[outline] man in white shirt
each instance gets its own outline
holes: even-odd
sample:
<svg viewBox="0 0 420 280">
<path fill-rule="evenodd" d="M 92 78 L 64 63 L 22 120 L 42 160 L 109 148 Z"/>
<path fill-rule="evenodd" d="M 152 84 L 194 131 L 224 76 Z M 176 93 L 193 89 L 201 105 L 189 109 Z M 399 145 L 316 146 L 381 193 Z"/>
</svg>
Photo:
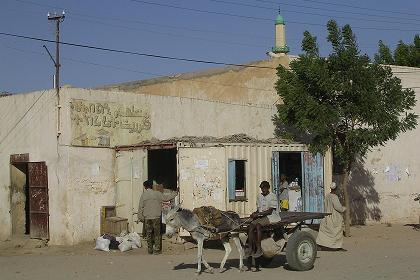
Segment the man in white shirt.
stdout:
<svg viewBox="0 0 420 280">
<path fill-rule="evenodd" d="M 250 215 L 253 220 L 249 226 L 248 235 L 252 252 L 254 252 L 253 256 L 256 258 L 260 257 L 263 253 L 261 248 L 261 244 L 262 234 L 261 227 L 267 225 L 271 223 L 276 223 L 281 221 L 280 216 L 278 212 L 278 201 L 276 195 L 270 192 L 270 184 L 266 181 L 262 181 L 260 185 L 261 193 L 257 197 L 256 205 L 258 210 Z"/>
</svg>

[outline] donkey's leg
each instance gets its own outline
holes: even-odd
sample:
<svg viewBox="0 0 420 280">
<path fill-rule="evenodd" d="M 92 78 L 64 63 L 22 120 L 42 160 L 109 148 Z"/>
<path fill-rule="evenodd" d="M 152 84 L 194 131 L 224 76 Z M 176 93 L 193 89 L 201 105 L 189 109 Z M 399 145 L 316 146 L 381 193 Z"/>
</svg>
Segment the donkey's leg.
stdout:
<svg viewBox="0 0 420 280">
<path fill-rule="evenodd" d="M 210 266 L 204 258 L 204 256 L 202 256 L 202 261 L 206 268 L 208 269 L 210 273 L 213 273 L 213 267 Z"/>
<path fill-rule="evenodd" d="M 232 238 L 236 246 L 239 253 L 239 269 L 240 271 L 244 271 L 244 266 L 243 262 L 244 254 L 243 248 L 240 240 L 238 236 L 235 236 Z"/>
<path fill-rule="evenodd" d="M 203 250 L 203 240 L 202 238 L 198 238 L 197 241 L 198 245 L 197 254 L 197 265 L 198 265 L 196 273 L 197 275 L 201 273 L 201 266 Z"/>
<path fill-rule="evenodd" d="M 199 250 L 202 252 L 198 253 L 201 255 L 201 261 L 204 265 L 209 271 L 211 273 L 213 273 L 213 269 L 207 262 L 204 258 L 203 251 L 203 243 L 204 239 L 200 239 L 201 241 L 201 251 L 199 246 Z M 201 271 L 201 263 L 200 265 L 200 272 L 197 273 L 200 273 Z"/>
<path fill-rule="evenodd" d="M 231 252 L 232 248 L 231 250 L 231 244 L 230 246 L 229 240 L 225 240 L 224 239 L 223 244 L 225 250 L 225 254 L 220 265 L 220 271 L 221 273 L 225 265 L 226 261 L 228 257 Z"/>
</svg>

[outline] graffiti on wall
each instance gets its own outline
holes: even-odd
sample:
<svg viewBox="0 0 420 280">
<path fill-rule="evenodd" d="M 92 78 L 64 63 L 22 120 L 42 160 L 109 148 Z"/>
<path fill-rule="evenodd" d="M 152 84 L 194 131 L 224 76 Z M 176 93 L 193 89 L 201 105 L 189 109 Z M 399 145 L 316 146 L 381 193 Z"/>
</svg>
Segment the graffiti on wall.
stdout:
<svg viewBox="0 0 420 280">
<path fill-rule="evenodd" d="M 110 147 L 121 145 L 134 144 L 151 138 L 151 132 L 150 109 L 148 104 L 142 104 L 130 105 L 107 102 L 95 102 L 77 99 L 73 99 L 70 104 L 72 145 L 79 146 Z"/>
</svg>

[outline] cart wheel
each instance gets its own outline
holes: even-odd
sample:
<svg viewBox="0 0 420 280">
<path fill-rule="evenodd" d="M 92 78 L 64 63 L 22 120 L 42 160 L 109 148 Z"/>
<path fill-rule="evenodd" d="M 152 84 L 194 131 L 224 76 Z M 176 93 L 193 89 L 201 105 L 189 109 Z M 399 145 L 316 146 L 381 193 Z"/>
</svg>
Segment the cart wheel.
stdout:
<svg viewBox="0 0 420 280">
<path fill-rule="evenodd" d="M 314 263 L 317 255 L 317 246 L 315 241 L 313 237 L 310 233 L 302 231 L 295 231 L 290 237 L 287 242 L 286 249 L 286 258 L 287 262 L 291 269 L 299 271 L 305 271 L 313 268 Z"/>
</svg>

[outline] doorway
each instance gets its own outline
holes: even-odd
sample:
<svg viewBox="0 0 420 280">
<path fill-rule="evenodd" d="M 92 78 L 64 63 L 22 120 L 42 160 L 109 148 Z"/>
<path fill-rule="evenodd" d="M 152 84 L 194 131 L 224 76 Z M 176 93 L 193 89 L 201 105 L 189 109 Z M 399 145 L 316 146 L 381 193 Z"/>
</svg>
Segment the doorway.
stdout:
<svg viewBox="0 0 420 280">
<path fill-rule="evenodd" d="M 177 188 L 177 148 L 170 148 L 166 149 L 148 149 L 148 178 L 155 180 L 159 184 L 161 184 L 164 188 L 174 190 Z"/>
<path fill-rule="evenodd" d="M 302 159 L 301 152 L 279 152 L 279 175 L 285 175 L 288 183 L 296 182 L 297 186 L 302 186 Z"/>
<path fill-rule="evenodd" d="M 296 152 L 285 152 L 273 151 L 272 166 L 273 191 L 278 195 L 279 194 L 280 178 L 281 173 L 285 175 L 289 184 L 289 211 L 296 211 L 319 212 L 323 211 L 324 192 L 323 185 L 324 179 L 323 156 L 320 154 L 312 154 L 308 151 Z"/>
<path fill-rule="evenodd" d="M 12 229 L 12 235 L 28 235 L 32 238 L 49 239 L 49 212 L 48 189 L 48 182 L 47 167 L 45 162 L 29 162 L 29 154 L 23 155 L 11 155 L 10 160 L 10 210 Z"/>
<path fill-rule="evenodd" d="M 29 199 L 28 170 L 28 163 L 15 163 L 10 166 L 11 183 L 10 188 L 10 194 L 11 208 L 10 210 L 12 226 L 12 235 L 26 235 L 30 234 L 30 218 Z"/>
</svg>

